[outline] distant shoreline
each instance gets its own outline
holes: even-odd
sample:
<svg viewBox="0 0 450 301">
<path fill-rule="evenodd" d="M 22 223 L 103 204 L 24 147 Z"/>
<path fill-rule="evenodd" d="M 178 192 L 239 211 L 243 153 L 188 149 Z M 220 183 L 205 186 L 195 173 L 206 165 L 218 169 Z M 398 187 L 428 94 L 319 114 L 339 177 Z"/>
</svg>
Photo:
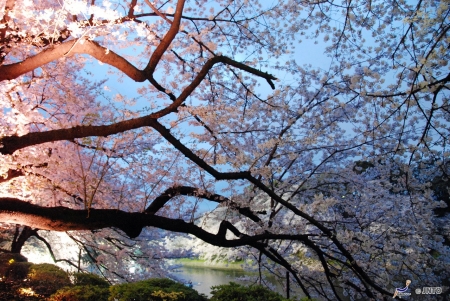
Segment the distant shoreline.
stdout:
<svg viewBox="0 0 450 301">
<path fill-rule="evenodd" d="M 179 259 L 175 259 L 172 261 L 176 264 L 179 264 L 185 266 L 183 267 L 200 268 L 206 268 L 222 270 L 244 270 L 243 266 L 245 261 L 229 262 L 211 261 L 203 259 L 181 258 Z"/>
</svg>

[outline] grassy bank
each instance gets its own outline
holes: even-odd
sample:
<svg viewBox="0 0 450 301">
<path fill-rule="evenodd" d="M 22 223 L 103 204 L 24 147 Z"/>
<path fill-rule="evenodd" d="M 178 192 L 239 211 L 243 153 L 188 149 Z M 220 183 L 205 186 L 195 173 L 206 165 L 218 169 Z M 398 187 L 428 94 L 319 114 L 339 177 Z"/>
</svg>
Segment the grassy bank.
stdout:
<svg viewBox="0 0 450 301">
<path fill-rule="evenodd" d="M 243 270 L 244 261 L 236 261 L 232 262 L 224 261 L 211 261 L 203 259 L 193 258 L 180 258 L 182 259 L 178 259 L 174 260 L 174 263 L 184 265 L 182 266 L 190 267 L 194 267 L 216 269 L 224 269 L 239 270 Z"/>
</svg>

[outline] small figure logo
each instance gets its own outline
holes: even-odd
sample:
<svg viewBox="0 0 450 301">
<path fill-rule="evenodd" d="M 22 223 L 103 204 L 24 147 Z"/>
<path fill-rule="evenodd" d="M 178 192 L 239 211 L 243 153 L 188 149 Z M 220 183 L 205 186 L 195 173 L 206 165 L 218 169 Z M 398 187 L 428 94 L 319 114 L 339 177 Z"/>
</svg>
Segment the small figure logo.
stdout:
<svg viewBox="0 0 450 301">
<path fill-rule="evenodd" d="M 411 280 L 406 280 L 406 286 L 403 288 L 396 288 L 393 297 L 394 299 L 397 296 L 399 296 L 400 299 L 402 295 L 411 295 L 405 292 L 407 292 L 409 288 L 410 283 L 411 285 Z"/>
</svg>

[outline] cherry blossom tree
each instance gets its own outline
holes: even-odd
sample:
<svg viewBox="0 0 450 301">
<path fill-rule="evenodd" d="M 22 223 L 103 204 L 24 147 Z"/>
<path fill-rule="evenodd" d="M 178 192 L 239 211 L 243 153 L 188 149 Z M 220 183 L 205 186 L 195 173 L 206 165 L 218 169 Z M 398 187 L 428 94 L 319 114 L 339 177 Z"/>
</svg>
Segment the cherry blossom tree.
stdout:
<svg viewBox="0 0 450 301">
<path fill-rule="evenodd" d="M 277 1 L 271 5 L 257 0 L 191 1 L 94 1 L 7 0 L 2 3 L 0 87 L 1 91 L 0 147 L 1 175 L 0 221 L 48 231 L 67 231 L 108 277 L 127 274 L 127 262 L 136 261 L 145 268 L 168 255 L 155 238 L 171 233 L 188 234 L 207 244 L 232 250 L 236 256 L 253 258 L 260 269 L 267 268 L 279 275 L 289 272 L 306 295 L 329 300 L 390 298 L 396 288 L 407 279 L 429 286 L 443 286 L 448 276 L 449 249 L 445 242 L 445 194 L 434 194 L 431 186 L 434 178 L 447 183 L 450 170 L 448 144 L 450 118 L 449 105 L 449 4 L 444 1 Z M 217 203 L 218 209 L 198 222 L 198 209 L 205 202 Z M 323 54 L 310 61 L 302 60 L 303 54 L 319 49 Z M 444 210 L 439 220 L 433 212 Z"/>
</svg>

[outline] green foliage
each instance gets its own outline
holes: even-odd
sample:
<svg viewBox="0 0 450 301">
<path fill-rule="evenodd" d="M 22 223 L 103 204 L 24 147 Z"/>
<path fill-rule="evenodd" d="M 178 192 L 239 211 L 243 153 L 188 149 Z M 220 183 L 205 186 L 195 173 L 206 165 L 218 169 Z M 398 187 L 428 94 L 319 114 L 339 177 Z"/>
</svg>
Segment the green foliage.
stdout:
<svg viewBox="0 0 450 301">
<path fill-rule="evenodd" d="M 120 301 L 199 301 L 206 301 L 207 299 L 196 291 L 181 284 L 168 279 L 163 279 L 155 278 L 137 282 L 117 285 L 110 287 L 110 295 L 109 300 L 111 301 L 115 300 Z"/>
<path fill-rule="evenodd" d="M 67 287 L 59 290 L 48 299 L 46 301 L 108 301 L 109 293 L 109 288 L 104 286 L 86 285 L 81 286 Z"/>
<path fill-rule="evenodd" d="M 26 278 L 29 272 L 30 267 L 34 264 L 27 262 L 14 262 L 12 263 L 11 263 L 8 270 L 6 274 L 6 278 L 11 281 L 18 280 L 22 280 Z"/>
<path fill-rule="evenodd" d="M 183 292 L 165 292 L 161 290 L 160 290 L 152 293 L 151 296 L 154 297 L 161 298 L 161 299 L 166 301 L 171 300 L 180 300 L 184 298 L 185 298 L 185 296 Z"/>
<path fill-rule="evenodd" d="M 24 283 L 22 282 L 7 280 L 2 280 L 4 281 L 0 281 L 0 300 L 5 301 L 39 301 L 43 299 L 40 296 L 36 295 L 31 296 L 27 294 L 20 293 L 21 291 L 19 290 L 24 289 Z"/>
<path fill-rule="evenodd" d="M 237 284 L 231 281 L 228 285 L 213 286 L 211 292 L 212 296 L 211 301 L 286 301 L 287 299 L 283 298 L 280 294 L 273 292 L 266 288 L 262 286 L 257 285 L 253 286 L 244 286 Z"/>
<path fill-rule="evenodd" d="M 72 276 L 74 277 L 74 281 L 73 281 L 75 286 L 84 286 L 88 285 L 95 286 L 104 287 L 108 287 L 110 286 L 108 282 L 104 279 L 97 275 L 89 273 L 73 273 Z"/>
<path fill-rule="evenodd" d="M 88 273 L 72 273 L 73 278 L 74 286 L 60 289 L 47 300 L 49 301 L 108 301 L 109 293 L 109 283 L 102 278 L 94 274 Z"/>
<path fill-rule="evenodd" d="M 27 259 L 23 256 L 17 253 L 0 253 L 0 277 L 8 277 L 8 274 L 10 271 L 16 264 L 21 263 L 27 262 Z M 26 275 L 26 274 L 21 278 L 23 279 Z"/>
<path fill-rule="evenodd" d="M 55 265 L 49 264 L 34 264 L 26 262 L 21 262 L 11 261 L 11 263 L 8 262 L 8 270 L 4 279 L 0 283 L 0 300 L 11 300 L 20 301 L 43 300 L 43 298 L 47 297 L 61 288 L 71 284 L 67 273 Z"/>
<path fill-rule="evenodd" d="M 45 264 L 34 264 L 30 266 L 27 278 L 27 285 L 36 293 L 40 295 L 49 296 L 54 293 L 59 289 L 63 287 L 71 285 L 71 283 L 67 272 L 56 266 L 57 265 L 43 263 Z"/>
</svg>

